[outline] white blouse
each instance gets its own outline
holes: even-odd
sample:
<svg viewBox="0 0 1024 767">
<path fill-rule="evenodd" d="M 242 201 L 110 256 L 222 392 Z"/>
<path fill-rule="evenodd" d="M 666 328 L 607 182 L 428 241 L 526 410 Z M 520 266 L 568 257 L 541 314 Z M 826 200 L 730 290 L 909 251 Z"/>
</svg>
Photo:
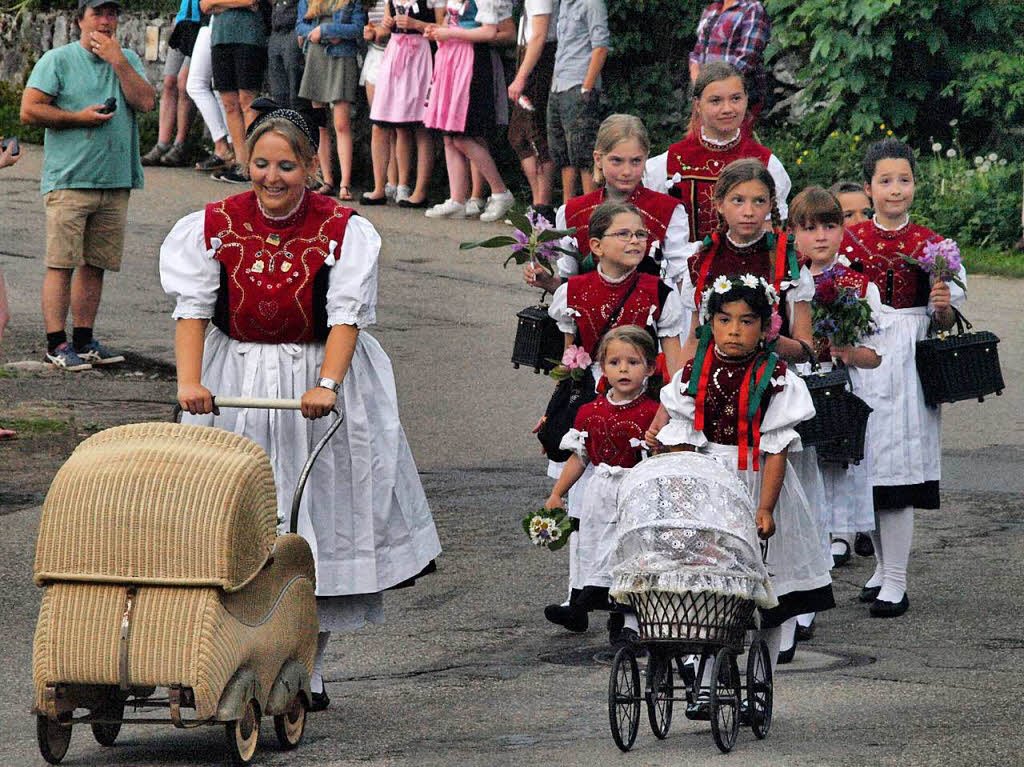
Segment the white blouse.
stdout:
<svg viewBox="0 0 1024 767">
<path fill-rule="evenodd" d="M 206 249 L 204 231 L 205 211 L 199 211 L 180 218 L 165 239 L 160 250 L 160 270 L 161 284 L 165 292 L 175 297 L 174 319 L 212 319 L 220 285 L 220 263 L 214 258 L 215 249 Z M 353 215 L 348 221 L 337 262 L 330 269 L 327 292 L 327 326 L 352 325 L 362 328 L 374 324 L 377 298 L 377 271 L 381 239 L 371 223 L 363 217 Z"/>
</svg>

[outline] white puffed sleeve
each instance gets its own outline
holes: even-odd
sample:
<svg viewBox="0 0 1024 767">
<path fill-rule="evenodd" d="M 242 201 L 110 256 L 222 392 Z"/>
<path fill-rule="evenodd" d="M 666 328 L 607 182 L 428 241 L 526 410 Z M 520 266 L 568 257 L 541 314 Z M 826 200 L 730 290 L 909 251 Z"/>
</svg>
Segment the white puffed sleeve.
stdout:
<svg viewBox="0 0 1024 767">
<path fill-rule="evenodd" d="M 559 328 L 563 333 L 570 334 L 575 334 L 577 329 L 575 318 L 579 313 L 567 306 L 567 282 L 563 282 L 556 290 L 552 297 L 551 303 L 548 310 L 549 316 L 556 321 Z"/>
<path fill-rule="evenodd" d="M 579 273 L 579 261 L 576 256 L 562 253 L 557 262 L 557 273 L 564 280 Z M 557 209 L 556 214 L 555 229 L 564 230 L 568 228 L 566 217 L 565 207 L 564 203 Z M 578 253 L 575 238 L 567 235 L 558 241 L 559 246 L 574 253 Z"/>
<path fill-rule="evenodd" d="M 780 215 L 783 220 L 788 219 L 788 197 L 792 189 L 792 183 L 790 178 L 783 165 L 773 153 L 769 159 L 767 169 L 775 181 L 777 206 Z"/>
<path fill-rule="evenodd" d="M 801 440 L 795 429 L 796 425 L 814 417 L 815 413 L 814 405 L 805 383 L 792 369 L 787 368 L 784 379 L 782 390 L 774 393 L 765 412 L 761 425 L 760 451 L 767 453 L 777 454 L 788 448 L 790 452 L 799 452 L 802 448 Z M 773 378 L 771 383 L 778 384 L 777 378 Z"/>
<path fill-rule="evenodd" d="M 339 255 L 334 252 L 337 246 L 332 239 L 331 244 L 332 255 L 336 255 L 337 261 L 331 266 L 327 292 L 327 326 L 352 325 L 362 328 L 374 323 L 377 298 L 377 286 L 378 261 L 381 240 L 373 225 L 365 218 L 353 215 L 348 221 Z"/>
<path fill-rule="evenodd" d="M 166 237 L 160 248 L 159 264 L 161 284 L 165 292 L 175 298 L 176 304 L 172 315 L 174 319 L 208 319 L 213 317 L 220 280 L 220 264 L 214 257 L 215 250 L 207 250 L 205 242 L 205 211 L 199 211 L 181 218 Z"/>
<path fill-rule="evenodd" d="M 589 462 L 589 457 L 586 447 L 586 440 L 588 436 L 588 432 L 571 428 L 563 437 L 560 443 L 560 449 L 572 451 L 586 467 Z"/>
<path fill-rule="evenodd" d="M 671 285 L 676 286 L 688 270 L 687 265 L 688 258 L 696 251 L 700 243 L 690 241 L 690 236 L 687 210 L 680 203 L 675 209 L 667 227 L 664 241 L 662 245 L 662 253 L 664 260 L 664 277 Z"/>
<path fill-rule="evenodd" d="M 694 428 L 695 406 L 695 398 L 684 393 L 689 383 L 681 378 L 685 370 L 681 369 L 674 375 L 669 383 L 661 389 L 660 396 L 662 404 L 670 416 L 670 420 L 657 435 L 658 441 L 668 446 L 685 444 L 700 447 L 706 445 L 708 441 L 704 433 Z"/>
<path fill-rule="evenodd" d="M 794 312 L 796 303 L 804 301 L 810 301 L 814 298 L 815 288 L 813 277 L 807 267 L 804 266 L 800 268 L 799 279 L 786 290 L 784 295 L 787 305 L 788 313 L 791 323 L 796 314 Z"/>
<path fill-rule="evenodd" d="M 697 311 L 696 296 L 696 289 L 692 281 L 690 271 L 688 267 L 683 270 L 680 280 L 679 292 L 683 309 L 692 315 L 692 313 Z"/>
<path fill-rule="evenodd" d="M 673 287 L 668 294 L 662 307 L 660 317 L 657 322 L 657 336 L 662 337 L 672 337 L 679 336 L 684 339 L 689 333 L 690 314 L 684 310 L 679 293 Z"/>
<path fill-rule="evenodd" d="M 665 194 L 670 186 L 667 175 L 667 151 L 654 157 L 649 158 L 645 166 L 645 170 L 642 179 L 642 183 L 645 187 Z"/>
</svg>

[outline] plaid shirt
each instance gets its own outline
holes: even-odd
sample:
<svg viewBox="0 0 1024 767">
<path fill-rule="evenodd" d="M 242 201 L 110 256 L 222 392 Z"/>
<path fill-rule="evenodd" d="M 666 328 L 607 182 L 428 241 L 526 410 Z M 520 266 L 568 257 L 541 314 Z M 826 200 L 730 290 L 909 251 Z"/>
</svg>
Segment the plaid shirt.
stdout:
<svg viewBox="0 0 1024 767">
<path fill-rule="evenodd" d="M 761 2 L 754 0 L 740 0 L 724 11 L 723 2 L 719 0 L 710 4 L 703 13 L 697 28 L 697 42 L 689 58 L 691 62 L 701 64 L 708 60 L 725 59 L 746 74 L 763 66 L 763 53 L 770 39 L 771 23 Z"/>
</svg>

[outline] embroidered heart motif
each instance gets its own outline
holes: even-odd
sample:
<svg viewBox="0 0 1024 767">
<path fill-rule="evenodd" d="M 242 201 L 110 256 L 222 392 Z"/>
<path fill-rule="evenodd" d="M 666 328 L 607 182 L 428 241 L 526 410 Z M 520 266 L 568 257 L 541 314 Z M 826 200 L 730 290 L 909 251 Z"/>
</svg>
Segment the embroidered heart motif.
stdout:
<svg viewBox="0 0 1024 767">
<path fill-rule="evenodd" d="M 259 314 L 268 319 L 273 319 L 276 315 L 279 308 L 277 303 L 273 301 L 260 301 L 258 305 Z"/>
</svg>

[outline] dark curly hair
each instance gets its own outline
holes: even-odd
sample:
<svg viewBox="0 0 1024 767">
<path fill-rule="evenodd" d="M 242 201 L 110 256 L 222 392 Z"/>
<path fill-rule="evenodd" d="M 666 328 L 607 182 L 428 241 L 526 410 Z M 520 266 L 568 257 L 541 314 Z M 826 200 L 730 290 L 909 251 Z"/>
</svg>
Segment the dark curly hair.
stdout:
<svg viewBox="0 0 1024 767">
<path fill-rule="evenodd" d="M 908 161 L 912 174 L 916 180 L 918 176 L 918 170 L 915 156 L 913 151 L 906 143 L 894 138 L 887 138 L 873 143 L 866 149 L 862 164 L 862 171 L 864 182 L 870 184 L 875 172 L 878 161 L 886 159 L 903 159 Z"/>
<path fill-rule="evenodd" d="M 733 287 L 725 293 L 718 293 L 712 289 L 708 302 L 708 316 L 712 317 L 721 310 L 725 304 L 743 300 L 760 319 L 764 330 L 769 327 L 772 311 L 772 307 L 765 292 L 762 287 L 752 288 L 739 284 L 740 275 L 732 275 L 728 277 L 733 283 Z"/>
</svg>

